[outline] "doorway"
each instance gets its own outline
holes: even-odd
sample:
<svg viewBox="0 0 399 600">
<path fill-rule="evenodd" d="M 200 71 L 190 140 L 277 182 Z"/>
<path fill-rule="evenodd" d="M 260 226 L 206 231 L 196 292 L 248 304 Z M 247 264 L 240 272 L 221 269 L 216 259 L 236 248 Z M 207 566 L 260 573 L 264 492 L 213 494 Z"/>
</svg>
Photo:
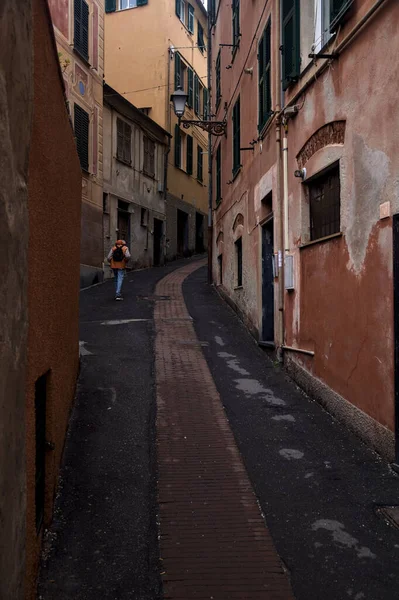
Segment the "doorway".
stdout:
<svg viewBox="0 0 399 600">
<path fill-rule="evenodd" d="M 196 211 L 196 242 L 195 246 L 196 252 L 197 253 L 199 254 L 204 252 L 204 216 Z"/>
<path fill-rule="evenodd" d="M 160 266 L 162 259 L 162 248 L 163 226 L 163 221 L 158 219 L 154 218 L 154 227 L 153 250 L 153 266 Z"/>
<path fill-rule="evenodd" d="M 119 200 L 118 203 L 118 219 L 117 217 L 118 239 L 126 240 L 125 241 L 129 248 L 130 246 L 130 219 L 129 204 L 125 202 Z"/>
<path fill-rule="evenodd" d="M 180 256 L 188 256 L 188 214 L 178 209 L 177 210 L 177 254 Z"/>
<path fill-rule="evenodd" d="M 273 232 L 273 218 L 262 227 L 262 341 L 272 344 L 274 344 L 274 280 L 273 263 L 274 255 Z"/>
<path fill-rule="evenodd" d="M 394 300 L 394 370 L 395 402 L 395 461 L 396 465 L 399 465 L 399 214 L 395 214 L 393 217 L 393 278 Z"/>
</svg>

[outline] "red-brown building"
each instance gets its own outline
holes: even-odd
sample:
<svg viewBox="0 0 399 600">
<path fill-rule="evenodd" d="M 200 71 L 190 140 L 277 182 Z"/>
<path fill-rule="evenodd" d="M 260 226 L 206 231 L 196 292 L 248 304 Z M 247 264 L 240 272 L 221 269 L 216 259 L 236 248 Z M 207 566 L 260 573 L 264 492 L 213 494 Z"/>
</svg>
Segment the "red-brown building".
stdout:
<svg viewBox="0 0 399 600">
<path fill-rule="evenodd" d="M 3 179 L 3 191 L 0 195 L 0 247 L 4 262 L 0 285 L 2 316 L 0 326 L 0 598 L 6 600 L 33 600 L 36 596 L 36 579 L 44 530 L 51 520 L 53 502 L 70 409 L 73 401 L 79 361 L 78 329 L 81 196 L 81 170 L 72 128 L 67 110 L 64 86 L 47 0 L 32 0 L 15 9 L 15 2 L 5 0 L 0 10 L 1 35 L 0 54 L 0 169 Z"/>
<path fill-rule="evenodd" d="M 221 293 L 232 303 L 260 342 L 276 349 L 294 378 L 312 395 L 386 457 L 394 459 L 395 401 L 395 380 L 399 372 L 399 360 L 395 366 L 395 340 L 399 340 L 398 305 L 394 303 L 394 290 L 399 288 L 399 269 L 395 264 L 395 253 L 399 246 L 399 186 L 399 143 L 392 123 L 399 122 L 397 95 L 399 38 L 396 33 L 399 22 L 399 4 L 392 0 L 275 0 L 250 2 L 216 0 L 213 13 L 212 110 L 218 120 L 227 119 L 227 136 L 213 140 L 214 200 L 213 272 Z"/>
</svg>

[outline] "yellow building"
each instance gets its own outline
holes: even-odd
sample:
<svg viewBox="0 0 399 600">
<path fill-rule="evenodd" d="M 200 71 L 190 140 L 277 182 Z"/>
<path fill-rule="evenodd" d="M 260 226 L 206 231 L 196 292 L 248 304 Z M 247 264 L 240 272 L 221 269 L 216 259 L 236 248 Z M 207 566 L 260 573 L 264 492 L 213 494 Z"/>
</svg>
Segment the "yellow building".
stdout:
<svg viewBox="0 0 399 600">
<path fill-rule="evenodd" d="M 48 0 L 55 33 L 62 72 L 82 170 L 82 209 L 81 232 L 81 287 L 103 280 L 103 177 L 102 132 L 104 53 L 104 0 Z"/>
<path fill-rule="evenodd" d="M 196 126 L 185 129 L 177 123 L 170 97 L 174 90 L 180 86 L 189 94 L 184 119 L 196 119 L 206 117 L 207 95 L 207 12 L 200 0 L 162 0 L 106 0 L 105 33 L 105 78 L 107 83 L 137 107 L 143 111 L 173 136 L 162 186 L 167 205 L 166 243 L 168 259 L 204 250 L 206 246 L 208 199 L 208 135 Z"/>
</svg>

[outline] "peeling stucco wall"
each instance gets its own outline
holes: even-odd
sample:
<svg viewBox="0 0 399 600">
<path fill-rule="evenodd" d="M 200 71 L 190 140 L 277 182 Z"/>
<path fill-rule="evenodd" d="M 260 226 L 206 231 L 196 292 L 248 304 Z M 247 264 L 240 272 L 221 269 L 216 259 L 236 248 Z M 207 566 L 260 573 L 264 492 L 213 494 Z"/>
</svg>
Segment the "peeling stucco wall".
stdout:
<svg viewBox="0 0 399 600">
<path fill-rule="evenodd" d="M 24 598 L 25 541 L 25 510 L 26 506 L 25 483 L 25 377 L 27 329 L 27 259 L 28 225 L 27 185 L 32 109 L 33 80 L 32 15 L 30 1 L 17 5 L 13 0 L 3 0 L 0 5 L 0 171 L 2 178 L 0 197 L 0 250 L 3 262 L 2 275 L 0 279 L 0 303 L 2 308 L 0 314 L 0 598 L 18 600 Z"/>
</svg>

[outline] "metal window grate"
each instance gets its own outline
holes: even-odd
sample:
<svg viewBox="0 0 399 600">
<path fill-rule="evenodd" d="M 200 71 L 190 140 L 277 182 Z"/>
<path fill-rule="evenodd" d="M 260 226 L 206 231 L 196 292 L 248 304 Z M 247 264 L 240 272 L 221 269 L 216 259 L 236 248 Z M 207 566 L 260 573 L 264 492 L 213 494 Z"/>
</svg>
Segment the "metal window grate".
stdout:
<svg viewBox="0 0 399 600">
<path fill-rule="evenodd" d="M 310 236 L 312 241 L 340 232 L 340 189 L 339 166 L 337 165 L 313 181 L 308 184 L 309 189 L 310 211 Z"/>
<path fill-rule="evenodd" d="M 48 372 L 39 378 L 35 384 L 35 432 L 36 450 L 35 473 L 35 500 L 36 522 L 36 532 L 39 533 L 44 519 L 45 493 L 45 464 L 46 442 L 46 414 L 47 392 Z"/>
</svg>

